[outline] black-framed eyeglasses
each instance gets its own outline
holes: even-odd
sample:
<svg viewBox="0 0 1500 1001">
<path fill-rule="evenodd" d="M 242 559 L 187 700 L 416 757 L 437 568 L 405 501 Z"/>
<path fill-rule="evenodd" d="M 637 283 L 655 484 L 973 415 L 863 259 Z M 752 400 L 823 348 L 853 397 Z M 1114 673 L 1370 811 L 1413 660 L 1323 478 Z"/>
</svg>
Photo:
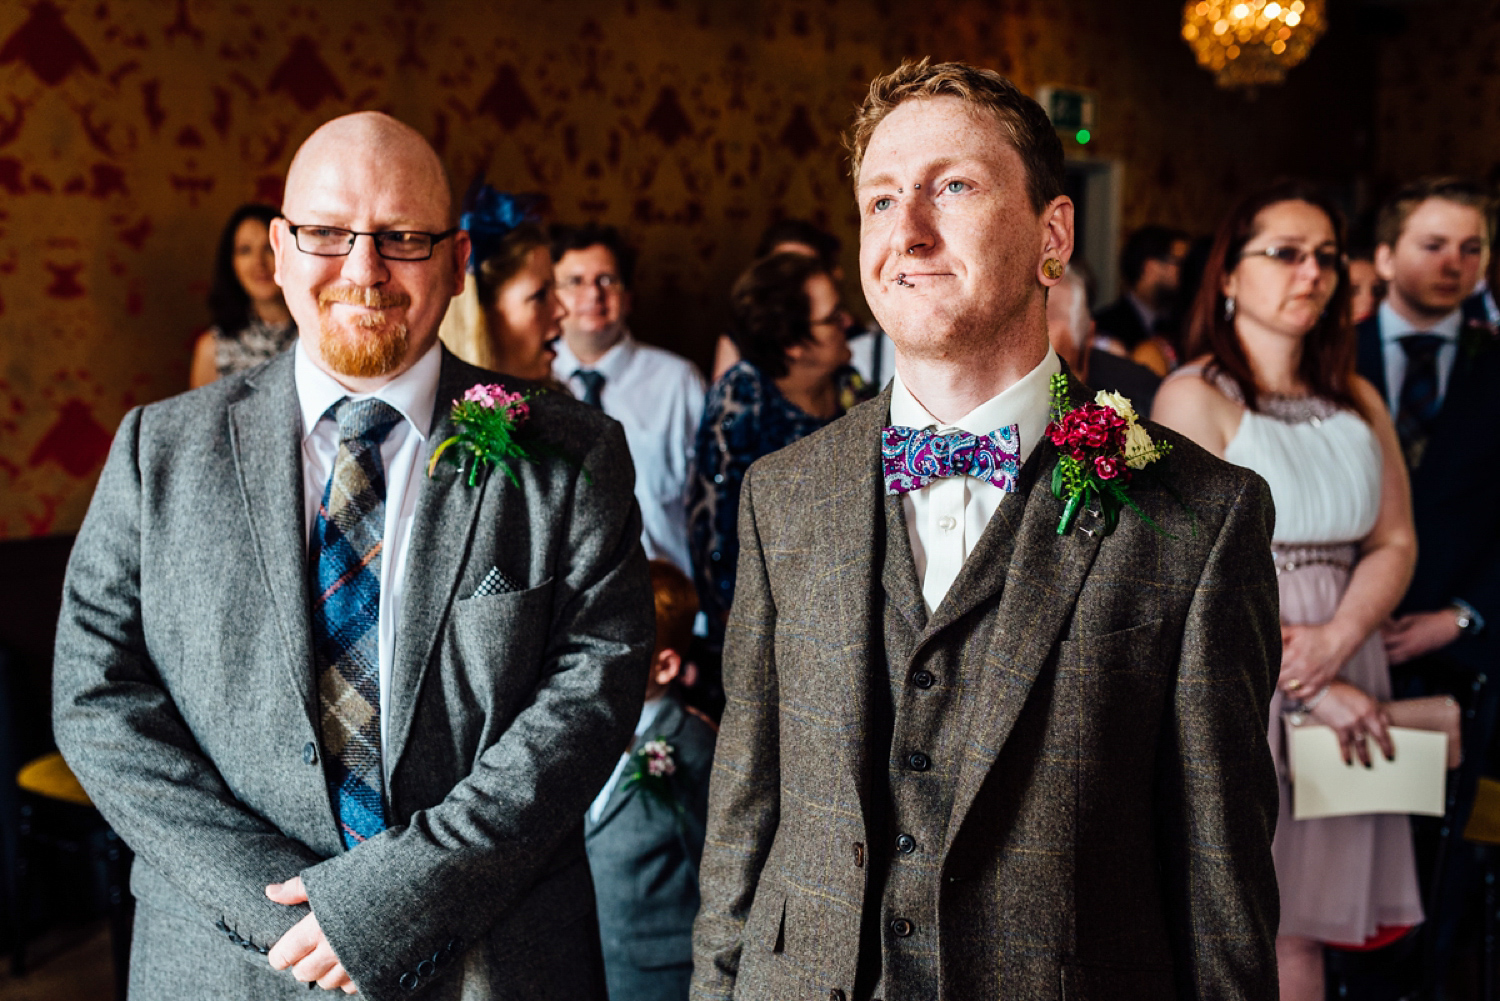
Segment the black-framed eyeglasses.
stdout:
<svg viewBox="0 0 1500 1001">
<path fill-rule="evenodd" d="M 306 224 L 292 224 L 288 219 L 288 228 L 299 250 L 312 255 L 326 257 L 342 257 L 350 254 L 358 236 L 370 236 L 380 257 L 390 260 L 420 261 L 429 259 L 438 243 L 460 231 L 457 227 L 438 233 L 392 230 L 373 232 L 352 231 L 344 228 Z"/>
<path fill-rule="evenodd" d="M 1246 250 L 1241 253 L 1240 259 L 1264 257 L 1292 267 L 1297 267 L 1304 263 L 1310 256 L 1314 258 L 1320 271 L 1326 272 L 1335 270 L 1342 261 L 1342 256 L 1337 250 L 1325 247 L 1310 251 L 1302 247 L 1293 245 L 1267 247 L 1259 250 Z"/>
</svg>

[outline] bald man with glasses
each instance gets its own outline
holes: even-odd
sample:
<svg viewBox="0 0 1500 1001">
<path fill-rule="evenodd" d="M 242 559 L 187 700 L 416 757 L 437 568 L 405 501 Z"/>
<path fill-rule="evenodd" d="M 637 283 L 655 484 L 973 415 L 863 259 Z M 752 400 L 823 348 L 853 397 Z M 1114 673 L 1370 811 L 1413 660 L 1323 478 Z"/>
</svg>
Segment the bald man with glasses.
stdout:
<svg viewBox="0 0 1500 1001">
<path fill-rule="evenodd" d="M 475 384 L 536 388 L 462 363 L 438 344 L 438 323 L 462 284 L 469 237 L 453 227 L 450 190 L 439 159 L 417 132 L 384 115 L 363 112 L 326 123 L 301 147 L 288 172 L 283 216 L 271 225 L 277 280 L 302 334 L 297 347 L 261 367 L 126 415 L 70 560 L 55 660 L 55 731 L 59 747 L 106 818 L 135 851 L 131 998 L 236 1001 L 305 997 L 310 986 L 383 998 L 603 1000 L 606 992 L 581 818 L 632 732 L 654 639 L 653 608 L 626 445 L 618 425 L 561 393 L 536 396 L 521 438 L 538 458 L 472 481 L 456 464 L 427 465 L 439 443 L 454 434 L 451 405 Z"/>
</svg>

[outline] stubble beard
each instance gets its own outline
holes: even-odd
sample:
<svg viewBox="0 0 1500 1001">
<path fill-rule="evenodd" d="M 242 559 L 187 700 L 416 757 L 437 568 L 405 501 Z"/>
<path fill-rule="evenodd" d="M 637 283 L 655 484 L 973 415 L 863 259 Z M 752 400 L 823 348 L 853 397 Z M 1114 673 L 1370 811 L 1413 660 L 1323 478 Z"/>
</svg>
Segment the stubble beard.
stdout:
<svg viewBox="0 0 1500 1001">
<path fill-rule="evenodd" d="M 409 331 L 405 323 L 391 322 L 385 310 L 409 306 L 410 298 L 404 293 L 349 286 L 337 286 L 322 290 L 318 297 L 320 313 L 320 353 L 327 364 L 335 373 L 354 378 L 373 378 L 389 374 L 397 369 L 406 357 L 409 345 Z M 332 317 L 330 305 L 335 302 L 354 303 L 379 311 L 359 314 L 346 323 L 337 322 Z"/>
</svg>

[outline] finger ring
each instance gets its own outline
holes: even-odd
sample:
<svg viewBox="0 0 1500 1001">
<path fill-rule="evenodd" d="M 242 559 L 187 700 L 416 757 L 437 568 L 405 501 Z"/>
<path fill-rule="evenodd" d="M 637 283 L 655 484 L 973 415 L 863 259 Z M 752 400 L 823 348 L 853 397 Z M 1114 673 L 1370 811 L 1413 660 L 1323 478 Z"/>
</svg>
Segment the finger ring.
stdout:
<svg viewBox="0 0 1500 1001">
<path fill-rule="evenodd" d="M 1286 684 L 1289 691 L 1294 692 L 1299 691 L 1302 687 L 1302 683 L 1300 680 L 1293 678 Z"/>
</svg>

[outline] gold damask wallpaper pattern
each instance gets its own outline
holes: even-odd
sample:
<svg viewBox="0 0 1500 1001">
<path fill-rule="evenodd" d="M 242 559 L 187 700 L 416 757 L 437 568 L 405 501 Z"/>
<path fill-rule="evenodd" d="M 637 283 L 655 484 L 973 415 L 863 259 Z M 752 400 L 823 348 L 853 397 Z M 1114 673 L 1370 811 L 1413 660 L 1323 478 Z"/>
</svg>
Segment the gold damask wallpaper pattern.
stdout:
<svg viewBox="0 0 1500 1001">
<path fill-rule="evenodd" d="M 460 191 L 478 174 L 505 189 L 545 192 L 553 220 L 597 219 L 624 227 L 642 250 L 634 326 L 641 335 L 706 363 L 724 317 L 727 289 L 766 223 L 789 214 L 828 225 L 845 240 L 847 270 L 854 272 L 857 223 L 838 139 L 871 77 L 910 55 L 960 58 L 1001 69 L 1028 90 L 1046 82 L 1097 90 L 1101 119 L 1095 143 L 1069 152 L 1123 162 L 1125 228 L 1156 219 L 1204 232 L 1242 188 L 1278 171 L 1341 178 L 1361 157 L 1357 86 L 1334 32 L 1282 92 L 1250 100 L 1216 91 L 1176 35 L 1176 5 L 1016 0 L 907 4 L 889 0 L 530 0 L 10 0 L 0 8 L 0 538 L 73 531 L 80 521 L 114 429 L 127 408 L 183 389 L 191 340 L 204 326 L 212 250 L 223 219 L 244 200 L 278 201 L 283 171 L 298 143 L 319 123 L 345 111 L 377 107 L 408 121 L 432 138 Z M 1345 127 L 1311 109 L 1298 79 L 1355 114 Z"/>
</svg>

